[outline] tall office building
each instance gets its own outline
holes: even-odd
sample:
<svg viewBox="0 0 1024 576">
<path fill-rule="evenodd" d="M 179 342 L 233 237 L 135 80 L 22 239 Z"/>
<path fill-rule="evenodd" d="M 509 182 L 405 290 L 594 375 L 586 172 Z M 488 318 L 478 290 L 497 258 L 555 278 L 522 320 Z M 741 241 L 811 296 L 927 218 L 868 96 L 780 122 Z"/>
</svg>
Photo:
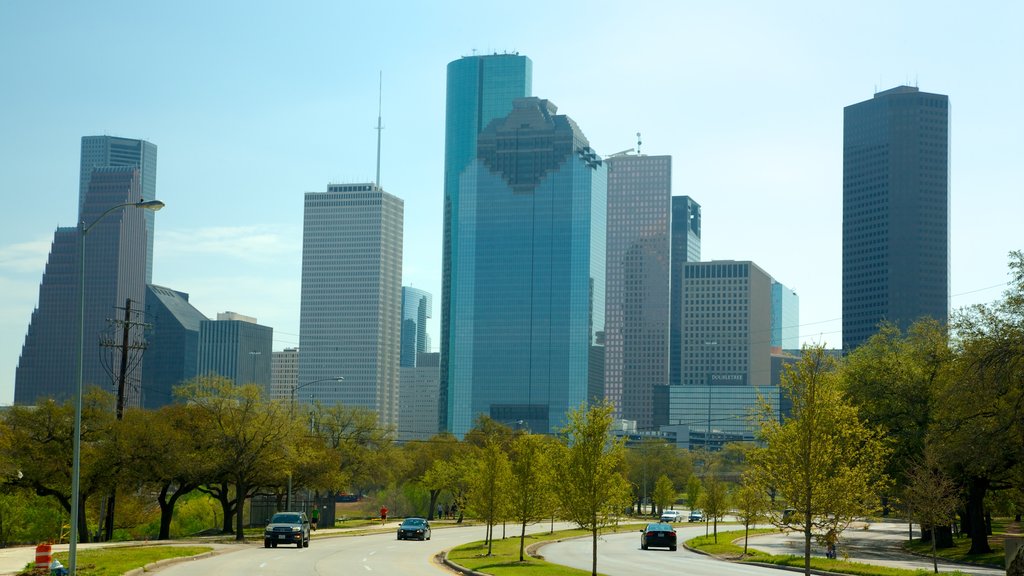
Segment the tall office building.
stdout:
<svg viewBox="0 0 1024 576">
<path fill-rule="evenodd" d="M 672 196 L 671 265 L 670 360 L 669 381 L 671 385 L 681 385 L 681 346 L 682 320 L 681 316 L 683 276 L 684 265 L 689 262 L 699 262 L 701 258 L 701 206 L 688 196 Z"/>
<path fill-rule="evenodd" d="M 204 320 L 200 322 L 198 365 L 198 374 L 203 375 L 217 375 L 232 379 L 237 385 L 257 384 L 269 398 L 270 394 L 273 328 L 258 324 L 255 318 L 232 312 L 217 313 L 217 320 Z"/>
<path fill-rule="evenodd" d="M 477 154 L 459 181 L 458 218 L 452 220 L 450 338 L 448 342 L 447 385 L 447 430 L 461 437 L 481 414 L 510 425 L 520 425 L 538 433 L 551 433 L 564 425 L 566 412 L 585 403 L 594 377 L 595 348 L 603 345 L 605 301 L 606 168 L 575 123 L 544 99 L 524 98 L 515 100 L 510 114 L 492 123 L 479 135 Z"/>
<path fill-rule="evenodd" d="M 295 347 L 272 352 L 271 375 L 271 387 L 270 396 L 271 400 L 291 400 L 298 391 L 299 377 L 299 348 Z"/>
<path fill-rule="evenodd" d="M 771 346 L 778 349 L 795 351 L 800 349 L 799 336 L 799 297 L 795 291 L 772 279 L 771 292 L 772 302 L 771 325 Z"/>
<path fill-rule="evenodd" d="M 88 139 L 83 139 L 83 172 L 88 164 L 89 175 L 83 191 L 79 219 L 92 227 L 87 236 L 85 250 L 83 383 L 113 391 L 121 355 L 120 349 L 108 346 L 101 352 L 100 345 L 115 340 L 114 328 L 109 319 L 123 318 L 126 301 L 131 299 L 133 310 L 144 310 L 146 277 L 151 257 L 147 226 L 151 211 L 124 208 L 98 220 L 107 210 L 120 204 L 140 201 L 142 169 L 131 165 L 101 166 L 88 163 L 85 144 Z M 72 396 L 77 378 L 79 308 L 80 230 L 76 227 L 57 228 L 40 287 L 39 305 L 33 312 L 15 377 L 15 404 L 33 404 L 40 396 L 62 400 Z M 129 352 L 131 361 L 126 383 L 126 406 L 138 406 L 139 399 L 138 347 Z M 132 346 L 141 345 L 133 335 Z"/>
<path fill-rule="evenodd" d="M 439 362 L 439 353 L 419 353 L 414 366 L 404 366 L 400 367 L 399 422 L 397 436 L 399 441 L 426 440 L 438 433 L 438 417 L 439 411 L 438 392 L 440 383 Z"/>
<path fill-rule="evenodd" d="M 948 321 L 949 281 L 949 103 L 946 95 L 921 92 L 915 87 L 901 86 L 875 94 L 872 99 L 844 108 L 843 241 L 843 348 L 849 352 L 874 334 L 880 321 L 893 321 L 903 329 L 922 316 L 944 322 Z"/>
<path fill-rule="evenodd" d="M 201 323 L 209 319 L 190 303 L 188 294 L 157 285 L 147 285 L 146 318 L 151 327 L 147 335 L 148 346 L 145 355 L 145 369 L 142 374 L 142 406 L 150 410 L 174 402 L 173 388 L 198 375 L 199 357 L 199 336 Z"/>
<path fill-rule="evenodd" d="M 330 184 L 327 192 L 310 192 L 305 195 L 300 331 L 299 386 L 304 386 L 301 401 L 306 402 L 311 398 L 328 405 L 340 403 L 352 407 L 363 407 L 376 411 L 380 423 L 385 426 L 395 425 L 398 415 L 398 403 L 401 318 L 401 291 L 404 202 L 371 183 L 361 184 Z"/>
<path fill-rule="evenodd" d="M 432 295 L 426 291 L 410 287 L 402 287 L 402 315 L 401 338 L 400 367 L 416 367 L 417 354 L 430 351 L 426 328 L 427 319 L 432 317 Z"/>
<path fill-rule="evenodd" d="M 616 155 L 607 159 L 607 211 L 605 353 L 604 398 L 614 404 L 616 417 L 634 421 L 640 430 L 651 429 L 655 424 L 655 388 L 668 386 L 669 368 L 671 197 L 671 156 Z"/>
<path fill-rule="evenodd" d="M 492 55 L 464 57 L 449 63 L 447 69 L 446 124 L 443 223 L 440 365 L 441 377 L 439 418 L 441 429 L 449 429 L 448 421 L 449 363 L 451 341 L 458 336 L 451 332 L 451 318 L 455 311 L 452 290 L 453 282 L 457 281 L 457 271 L 453 269 L 453 262 L 458 256 L 460 217 L 463 204 L 461 190 L 465 179 L 470 177 L 470 168 L 477 156 L 477 137 L 493 120 L 504 118 L 512 109 L 513 99 L 532 95 L 532 63 L 529 58 L 515 54 Z"/>
<path fill-rule="evenodd" d="M 138 196 L 130 200 L 135 201 L 143 200 L 147 201 L 156 200 L 157 146 L 144 140 L 129 139 L 110 136 L 87 136 L 82 138 L 80 177 L 80 191 L 79 204 L 80 212 L 84 206 L 93 168 L 107 166 L 125 166 L 138 168 L 140 172 Z M 155 212 L 147 210 L 143 212 L 146 225 L 148 255 L 153 255 Z M 146 263 L 146 283 L 152 283 L 152 257 Z"/>
</svg>

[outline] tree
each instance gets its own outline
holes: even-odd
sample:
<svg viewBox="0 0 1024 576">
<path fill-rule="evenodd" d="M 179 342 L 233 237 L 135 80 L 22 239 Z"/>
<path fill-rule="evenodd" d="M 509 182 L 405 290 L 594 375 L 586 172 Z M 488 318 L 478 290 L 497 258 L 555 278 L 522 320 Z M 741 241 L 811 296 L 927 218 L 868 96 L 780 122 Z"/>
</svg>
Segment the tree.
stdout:
<svg viewBox="0 0 1024 576">
<path fill-rule="evenodd" d="M 667 475 L 661 475 L 657 480 L 654 487 L 653 500 L 656 507 L 659 512 L 664 512 L 664 509 L 668 507 L 674 503 L 676 499 L 676 490 L 674 485 Z"/>
<path fill-rule="evenodd" d="M 932 457 L 927 458 L 916 463 L 907 475 L 908 481 L 903 494 L 904 501 L 911 515 L 922 527 L 922 533 L 927 526 L 931 531 L 931 547 L 934 573 L 938 573 L 937 564 L 937 536 L 936 529 L 941 526 L 948 526 L 953 520 L 960 502 L 957 485 L 940 470 Z"/>
<path fill-rule="evenodd" d="M 427 515 L 427 519 L 433 519 L 440 495 L 446 486 L 438 484 L 427 484 L 425 475 L 435 461 L 451 459 L 461 448 L 461 444 L 451 433 L 443 432 L 437 434 L 425 441 L 411 441 L 406 444 L 403 449 L 406 455 L 406 459 L 409 463 L 406 478 L 417 483 L 428 491 L 429 499 Z"/>
<path fill-rule="evenodd" d="M 469 480 L 471 476 L 471 465 L 476 448 L 467 446 L 465 452 L 471 456 L 455 457 L 449 460 L 438 460 L 434 462 L 424 475 L 421 482 L 426 486 L 438 486 L 448 490 L 452 494 L 453 504 L 458 510 L 457 523 L 461 523 L 465 512 L 469 487 Z"/>
<path fill-rule="evenodd" d="M 567 414 L 568 423 L 562 432 L 567 444 L 562 447 L 557 472 L 559 487 L 558 494 L 563 514 L 582 529 L 590 530 L 592 535 L 592 575 L 597 576 L 597 550 L 599 529 L 615 522 L 619 513 L 628 505 L 630 499 L 629 484 L 619 471 L 624 451 L 623 442 L 609 436 L 613 420 L 611 405 L 606 403 L 586 409 L 585 405 Z"/>
<path fill-rule="evenodd" d="M 524 561 L 525 533 L 527 525 L 538 522 L 546 518 L 552 506 L 553 492 L 552 488 L 553 464 L 550 455 L 552 446 L 544 436 L 529 434 L 521 434 L 514 439 L 511 446 L 509 487 L 510 499 L 509 505 L 510 515 L 521 527 L 519 557 L 520 562 Z"/>
<path fill-rule="evenodd" d="M 471 472 L 468 485 L 467 501 L 470 508 L 486 523 L 486 540 L 488 544 L 488 556 L 492 554 L 493 540 L 493 527 L 503 516 L 508 504 L 510 468 L 508 457 L 497 439 L 489 439 L 477 453 L 477 457 L 470 468 Z"/>
<path fill-rule="evenodd" d="M 691 510 L 698 509 L 698 503 L 702 489 L 702 485 L 699 478 L 695 476 L 691 476 L 687 481 L 686 485 L 687 503 Z"/>
<path fill-rule="evenodd" d="M 638 444 L 626 448 L 624 463 L 625 472 L 633 490 L 633 496 L 638 512 L 644 511 L 645 497 L 649 497 L 653 494 L 655 481 L 662 475 L 667 476 L 675 485 L 684 485 L 692 474 L 692 463 L 688 452 L 678 448 L 663 439 L 644 438 Z"/>
<path fill-rule="evenodd" d="M 840 534 L 854 518 L 876 508 L 879 495 L 889 484 L 884 471 L 889 451 L 879 430 L 864 423 L 859 417 L 856 409 L 842 391 L 833 360 L 819 347 L 805 348 L 802 359 L 793 366 L 788 366 L 783 379 L 783 389 L 792 402 L 791 416 L 781 422 L 766 404 L 762 408 L 759 435 L 764 445 L 750 451 L 749 479 L 764 491 L 774 488 L 778 496 L 795 509 L 804 535 L 804 572 L 810 574 L 811 539 Z M 773 522 L 782 525 L 781 518 L 773 517 Z"/>
<path fill-rule="evenodd" d="M 756 524 L 764 518 L 770 509 L 770 501 L 767 493 L 764 489 L 749 481 L 744 481 L 737 489 L 732 498 L 732 502 L 737 512 L 737 516 L 744 525 L 744 554 L 747 554 L 749 531 L 750 526 Z"/>
<path fill-rule="evenodd" d="M 721 461 L 715 457 L 706 468 L 703 484 L 703 490 L 699 499 L 700 506 L 703 510 L 705 522 L 713 524 L 715 542 L 717 543 L 717 523 L 729 509 L 729 496 L 726 484 L 721 477 Z"/>
</svg>

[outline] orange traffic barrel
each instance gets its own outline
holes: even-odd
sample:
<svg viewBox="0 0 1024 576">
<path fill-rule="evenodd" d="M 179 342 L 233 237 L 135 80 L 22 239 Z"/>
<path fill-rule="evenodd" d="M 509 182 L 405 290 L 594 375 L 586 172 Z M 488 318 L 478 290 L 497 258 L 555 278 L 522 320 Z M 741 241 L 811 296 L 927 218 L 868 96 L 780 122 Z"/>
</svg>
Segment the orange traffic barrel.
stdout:
<svg viewBox="0 0 1024 576">
<path fill-rule="evenodd" d="M 41 543 L 36 548 L 36 571 L 42 573 L 49 574 L 51 562 L 52 561 L 51 546 L 49 543 Z"/>
</svg>

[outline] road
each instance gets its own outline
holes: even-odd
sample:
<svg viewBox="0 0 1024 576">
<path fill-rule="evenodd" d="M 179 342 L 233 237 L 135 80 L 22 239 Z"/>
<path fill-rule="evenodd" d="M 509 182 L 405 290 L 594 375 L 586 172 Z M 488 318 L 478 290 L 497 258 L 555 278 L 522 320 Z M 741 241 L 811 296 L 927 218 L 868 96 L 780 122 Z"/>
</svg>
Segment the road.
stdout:
<svg viewBox="0 0 1024 576">
<path fill-rule="evenodd" d="M 363 574 L 370 575 L 431 575 L 452 574 L 448 569 L 435 563 L 432 558 L 441 551 L 465 543 L 484 539 L 485 529 L 482 525 L 434 529 L 431 541 L 397 541 L 395 532 L 360 536 L 323 538 L 314 538 L 308 548 L 284 547 L 265 549 L 262 544 L 245 547 L 237 551 L 200 560 L 167 566 L 159 571 L 162 576 L 294 576 L 298 574 L 324 576 Z M 528 528 L 528 532 L 548 531 L 549 523 Z M 501 535 L 501 526 L 495 528 L 496 535 Z M 569 527 L 556 523 L 556 529 Z M 508 534 L 512 534 L 515 529 L 509 525 Z"/>
</svg>

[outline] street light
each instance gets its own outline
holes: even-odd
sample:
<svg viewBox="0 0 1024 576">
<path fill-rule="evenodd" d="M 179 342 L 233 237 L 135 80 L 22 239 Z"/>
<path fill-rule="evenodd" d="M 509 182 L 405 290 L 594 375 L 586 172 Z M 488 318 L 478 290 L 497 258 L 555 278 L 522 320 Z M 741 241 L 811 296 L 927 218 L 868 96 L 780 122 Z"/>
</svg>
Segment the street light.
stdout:
<svg viewBox="0 0 1024 576">
<path fill-rule="evenodd" d="M 116 210 L 127 207 L 134 207 L 156 212 L 164 207 L 164 203 L 158 200 L 140 201 L 119 204 L 108 209 L 87 226 L 83 220 L 79 224 L 80 237 L 79 244 L 80 249 L 79 256 L 80 263 L 79 272 L 79 333 L 73 438 L 73 460 L 71 506 L 70 516 L 69 573 L 76 575 L 80 488 L 81 417 L 82 413 L 84 345 L 85 327 L 85 242 L 88 232 L 102 219 Z"/>
</svg>

